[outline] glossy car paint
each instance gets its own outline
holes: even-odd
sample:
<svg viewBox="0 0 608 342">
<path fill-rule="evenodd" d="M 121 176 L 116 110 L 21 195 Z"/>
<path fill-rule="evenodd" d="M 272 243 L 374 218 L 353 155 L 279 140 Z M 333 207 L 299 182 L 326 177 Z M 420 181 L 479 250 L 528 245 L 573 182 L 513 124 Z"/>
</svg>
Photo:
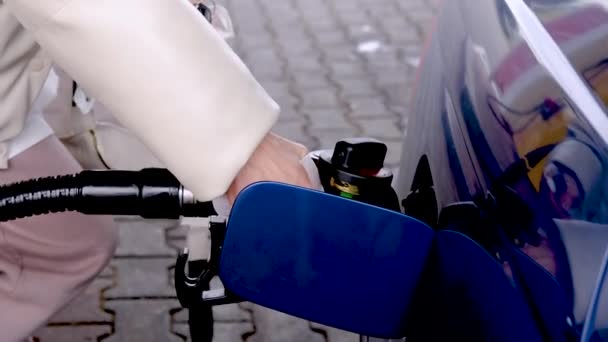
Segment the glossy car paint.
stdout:
<svg viewBox="0 0 608 342">
<path fill-rule="evenodd" d="M 557 274 L 557 278 L 571 297 L 577 322 L 582 323 L 607 239 L 608 222 L 606 137 L 608 133 L 606 104 L 608 100 L 608 0 L 534 1 L 485 0 L 444 0 L 422 60 L 412 102 L 396 189 L 407 213 L 437 227 L 443 210 L 460 203 L 473 202 L 481 205 L 499 184 L 508 186 L 534 215 L 526 224 L 543 236 L 542 246 L 551 246 L 556 264 L 542 264 L 550 271 Z M 604 306 L 599 313 L 598 322 L 608 321 L 608 307 Z M 504 209 L 516 217 L 522 212 L 508 205 Z"/>
</svg>

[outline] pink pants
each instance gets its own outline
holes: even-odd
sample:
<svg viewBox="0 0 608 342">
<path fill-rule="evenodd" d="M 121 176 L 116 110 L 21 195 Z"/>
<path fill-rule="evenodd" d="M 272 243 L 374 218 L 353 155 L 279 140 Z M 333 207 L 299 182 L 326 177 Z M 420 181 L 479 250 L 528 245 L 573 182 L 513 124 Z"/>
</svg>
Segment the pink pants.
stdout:
<svg viewBox="0 0 608 342">
<path fill-rule="evenodd" d="M 20 341 L 29 336 L 34 330 L 43 325 L 59 310 L 80 294 L 107 264 L 115 251 L 118 236 L 116 227 L 110 217 L 87 216 L 75 213 L 60 213 L 19 220 L 0 224 L 0 341 L 7 342 Z M 9 169 L 0 171 L 0 184 L 6 184 L 21 180 L 55 175 L 75 173 L 81 170 L 79 165 L 55 137 L 49 137 L 16 157 L 9 162 Z"/>
</svg>

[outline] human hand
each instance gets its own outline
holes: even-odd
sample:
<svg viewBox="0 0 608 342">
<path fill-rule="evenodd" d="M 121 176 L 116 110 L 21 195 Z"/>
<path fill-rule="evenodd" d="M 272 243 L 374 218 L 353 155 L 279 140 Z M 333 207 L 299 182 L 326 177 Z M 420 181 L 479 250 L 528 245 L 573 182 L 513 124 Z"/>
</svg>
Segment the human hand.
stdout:
<svg viewBox="0 0 608 342">
<path fill-rule="evenodd" d="M 228 190 L 226 195 L 231 206 L 242 189 L 253 183 L 261 181 L 268 181 L 279 182 L 304 187 L 311 188 L 312 186 L 307 174 L 300 162 L 304 156 L 308 153 L 307 148 L 273 133 L 269 133 L 260 144 L 253 154 L 234 180 Z"/>
</svg>

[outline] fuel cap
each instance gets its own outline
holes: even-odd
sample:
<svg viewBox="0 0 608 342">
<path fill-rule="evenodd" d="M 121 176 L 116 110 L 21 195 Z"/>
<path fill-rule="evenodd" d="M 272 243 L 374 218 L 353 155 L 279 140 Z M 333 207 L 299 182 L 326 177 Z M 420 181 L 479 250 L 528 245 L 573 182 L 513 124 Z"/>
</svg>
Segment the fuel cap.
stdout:
<svg viewBox="0 0 608 342">
<path fill-rule="evenodd" d="M 345 171 L 360 175 L 376 175 L 384 166 L 384 162 L 387 152 L 387 146 L 378 140 L 371 138 L 347 138 L 336 143 L 331 160 L 331 164 Z"/>
</svg>

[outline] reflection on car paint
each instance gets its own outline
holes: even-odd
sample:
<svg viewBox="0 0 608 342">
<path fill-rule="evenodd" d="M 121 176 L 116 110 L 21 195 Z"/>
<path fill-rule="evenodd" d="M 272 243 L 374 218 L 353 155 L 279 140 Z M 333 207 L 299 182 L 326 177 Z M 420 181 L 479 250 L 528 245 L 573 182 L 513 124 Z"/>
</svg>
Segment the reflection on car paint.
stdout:
<svg viewBox="0 0 608 342">
<path fill-rule="evenodd" d="M 439 209 L 461 202 L 481 200 L 498 183 L 513 190 L 535 217 L 525 223 L 542 235 L 555 250 L 558 271 L 569 273 L 571 266 L 573 276 L 558 274 L 558 279 L 565 289 L 572 288 L 575 315 L 578 325 L 584 320 L 585 300 L 591 291 L 598 266 L 588 260 L 600 262 L 603 250 L 588 241 L 594 239 L 608 244 L 608 233 L 605 237 L 599 229 L 608 229 L 608 147 L 597 138 L 606 133 L 601 126 L 591 126 L 583 106 L 577 105 L 577 94 L 585 93 L 605 116 L 608 105 L 608 0 L 526 1 L 566 58 L 567 62 L 587 87 L 571 92 L 571 85 L 565 83 L 537 59 L 536 46 L 531 48 L 505 1 L 445 0 L 435 32 L 419 71 L 420 79 L 411 105 L 408 132 L 404 139 L 401 170 L 396 183 L 398 194 L 404 199 L 415 187 L 415 173 L 422 157 L 429 162 L 434 192 Z M 604 305 L 598 317 L 598 329 L 608 329 L 608 305 Z M 557 241 L 566 235 L 569 239 Z"/>
</svg>

